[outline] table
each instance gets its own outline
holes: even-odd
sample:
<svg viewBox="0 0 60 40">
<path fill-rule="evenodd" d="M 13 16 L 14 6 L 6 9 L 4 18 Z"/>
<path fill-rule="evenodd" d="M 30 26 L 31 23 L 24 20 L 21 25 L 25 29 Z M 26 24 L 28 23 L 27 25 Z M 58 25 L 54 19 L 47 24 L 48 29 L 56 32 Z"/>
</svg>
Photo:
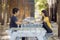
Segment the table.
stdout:
<svg viewBox="0 0 60 40">
<path fill-rule="evenodd" d="M 17 39 L 15 38 L 20 38 L 16 40 L 22 40 L 21 39 L 21 37 L 37 37 L 38 39 L 39 40 L 44 40 L 45 34 L 46 34 L 46 30 L 43 28 L 12 28 L 9 30 L 9 34 L 11 38 L 9 39 L 11 40 L 15 40 Z M 18 31 L 15 31 L 16 30 Z"/>
</svg>

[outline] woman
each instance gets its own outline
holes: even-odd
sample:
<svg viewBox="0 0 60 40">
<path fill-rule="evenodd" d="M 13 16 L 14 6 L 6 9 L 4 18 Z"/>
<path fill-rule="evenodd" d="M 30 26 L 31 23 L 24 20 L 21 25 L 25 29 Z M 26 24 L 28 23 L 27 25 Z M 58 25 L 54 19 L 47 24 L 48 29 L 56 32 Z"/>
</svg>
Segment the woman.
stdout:
<svg viewBox="0 0 60 40">
<path fill-rule="evenodd" d="M 52 33 L 52 28 L 49 18 L 47 14 L 47 11 L 46 10 L 42 10 L 42 14 L 43 18 L 42 21 L 43 19 L 43 27 L 46 29 L 47 33 Z"/>
</svg>

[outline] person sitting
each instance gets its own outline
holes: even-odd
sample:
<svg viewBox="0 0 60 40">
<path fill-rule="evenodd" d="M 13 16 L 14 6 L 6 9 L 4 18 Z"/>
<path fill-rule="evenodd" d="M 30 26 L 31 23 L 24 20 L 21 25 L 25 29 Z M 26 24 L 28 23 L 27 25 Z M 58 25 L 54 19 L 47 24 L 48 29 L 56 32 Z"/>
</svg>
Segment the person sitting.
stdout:
<svg viewBox="0 0 60 40">
<path fill-rule="evenodd" d="M 50 22 L 49 17 L 47 14 L 47 11 L 46 10 L 42 10 L 43 22 L 43 28 L 45 28 L 47 32 L 48 33 L 52 33 L 52 27 Z"/>
<path fill-rule="evenodd" d="M 17 17 L 19 14 L 19 9 L 17 8 L 13 8 L 12 13 L 12 15 L 10 23 L 10 28 L 17 28 L 19 24 L 20 28 L 22 26 L 20 25 L 21 23 L 17 18 Z"/>
<path fill-rule="evenodd" d="M 12 13 L 13 14 L 11 18 L 10 24 L 10 28 L 18 28 L 18 24 L 20 28 L 21 26 L 22 20 L 17 18 L 17 17 L 19 14 L 19 9 L 17 8 L 13 8 Z M 25 40 L 25 37 L 22 37 L 22 40 Z M 16 31 L 15 29 L 14 31 Z"/>
</svg>

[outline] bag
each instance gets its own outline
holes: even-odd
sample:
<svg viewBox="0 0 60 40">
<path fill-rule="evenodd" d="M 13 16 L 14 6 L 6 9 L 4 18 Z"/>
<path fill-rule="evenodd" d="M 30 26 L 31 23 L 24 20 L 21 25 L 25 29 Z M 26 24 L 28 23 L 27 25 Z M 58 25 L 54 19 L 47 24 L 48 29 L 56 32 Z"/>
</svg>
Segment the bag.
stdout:
<svg viewBox="0 0 60 40">
<path fill-rule="evenodd" d="M 43 27 L 47 32 L 48 33 L 52 33 L 52 31 L 48 26 L 46 22 L 43 22 Z"/>
</svg>

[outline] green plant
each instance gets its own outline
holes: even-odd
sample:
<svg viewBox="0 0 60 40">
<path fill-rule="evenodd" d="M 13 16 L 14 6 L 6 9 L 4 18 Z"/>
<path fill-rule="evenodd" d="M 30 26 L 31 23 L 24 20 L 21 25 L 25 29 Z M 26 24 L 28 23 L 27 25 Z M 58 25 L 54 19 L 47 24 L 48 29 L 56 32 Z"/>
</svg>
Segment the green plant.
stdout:
<svg viewBox="0 0 60 40">
<path fill-rule="evenodd" d="M 40 12 L 42 9 L 47 9 L 48 5 L 47 4 L 47 0 L 35 0 L 35 10 L 37 7 Z"/>
</svg>

